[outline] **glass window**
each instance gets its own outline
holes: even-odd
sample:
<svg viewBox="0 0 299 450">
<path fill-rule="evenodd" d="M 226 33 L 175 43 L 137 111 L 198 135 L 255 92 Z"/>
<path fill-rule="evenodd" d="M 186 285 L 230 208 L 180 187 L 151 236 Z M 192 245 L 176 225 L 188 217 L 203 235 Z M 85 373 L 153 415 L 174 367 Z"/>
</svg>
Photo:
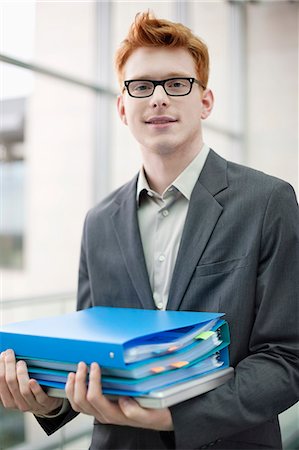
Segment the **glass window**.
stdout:
<svg viewBox="0 0 299 450">
<path fill-rule="evenodd" d="M 25 225 L 25 179 L 26 167 L 24 151 L 24 129 L 25 107 L 26 102 L 24 98 L 13 98 L 0 101 L 1 115 L 0 146 L 0 190 L 1 200 L 0 241 L 0 267 L 15 269 L 21 269 L 23 266 L 24 231 Z"/>
<path fill-rule="evenodd" d="M 2 219 L 0 222 L 0 267 L 22 269 L 23 265 L 24 217 L 24 205 L 25 195 L 24 191 L 25 181 L 25 163 L 22 161 L 8 161 L 0 163 L 0 174 L 2 187 L 1 210 Z"/>
</svg>

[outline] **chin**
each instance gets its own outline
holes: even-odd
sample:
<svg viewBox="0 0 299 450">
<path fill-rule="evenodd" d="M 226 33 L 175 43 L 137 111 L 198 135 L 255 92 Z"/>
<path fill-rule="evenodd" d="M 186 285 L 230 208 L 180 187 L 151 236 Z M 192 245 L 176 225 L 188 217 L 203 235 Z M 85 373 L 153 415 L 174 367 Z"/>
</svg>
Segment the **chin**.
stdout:
<svg viewBox="0 0 299 450">
<path fill-rule="evenodd" d="M 161 139 L 159 139 L 159 142 L 155 143 L 149 143 L 149 145 L 144 146 L 152 151 L 150 152 L 161 155 L 166 155 L 175 153 L 177 146 L 178 145 L 174 142 L 170 142 L 169 140 L 166 142 L 161 142 Z"/>
</svg>

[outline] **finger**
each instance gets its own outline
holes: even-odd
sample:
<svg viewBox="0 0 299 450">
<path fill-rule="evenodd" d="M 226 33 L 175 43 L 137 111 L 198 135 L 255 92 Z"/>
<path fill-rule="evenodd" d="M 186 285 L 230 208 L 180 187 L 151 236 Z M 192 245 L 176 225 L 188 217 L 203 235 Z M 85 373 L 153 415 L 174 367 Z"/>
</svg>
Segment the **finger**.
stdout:
<svg viewBox="0 0 299 450">
<path fill-rule="evenodd" d="M 29 381 L 29 377 L 26 362 L 21 360 L 17 362 L 16 367 L 16 371 L 20 392 L 22 396 L 30 405 L 35 406 L 37 402 L 36 401 L 34 396 L 30 388 Z"/>
<path fill-rule="evenodd" d="M 77 371 L 75 375 L 74 394 L 73 399 L 74 397 L 74 402 L 78 404 L 80 403 L 82 405 L 86 400 L 86 396 L 87 388 L 86 384 L 87 376 L 87 367 L 85 363 L 81 361 L 78 365 Z"/>
<path fill-rule="evenodd" d="M 94 362 L 91 364 L 89 377 L 89 381 L 87 395 L 88 400 L 97 410 L 102 411 L 109 411 L 109 409 L 113 403 L 104 396 L 102 391 L 101 376 L 101 370 L 98 364 Z"/>
<path fill-rule="evenodd" d="M 89 380 L 86 397 L 89 403 L 96 409 L 100 412 L 108 407 L 109 407 L 110 401 L 104 396 L 102 392 L 101 377 L 101 371 L 99 365 L 96 363 L 92 363 L 90 367 Z"/>
<path fill-rule="evenodd" d="M 75 373 L 71 372 L 68 374 L 67 381 L 65 387 L 66 394 L 67 398 L 71 401 L 73 401 L 74 393 L 75 375 Z"/>
<path fill-rule="evenodd" d="M 37 409 L 34 409 L 33 412 L 41 414 L 48 414 L 58 408 L 62 406 L 63 402 L 62 398 L 49 397 L 35 379 L 29 379 L 29 386 L 31 391 L 36 400 Z"/>
<path fill-rule="evenodd" d="M 147 410 L 141 407 L 140 406 L 135 400 L 129 397 L 119 397 L 118 402 L 119 406 L 126 418 L 137 423 L 141 423 L 145 426 L 150 420 L 150 418 Z"/>
<path fill-rule="evenodd" d="M 4 357 L 5 359 L 5 377 L 8 388 L 17 408 L 24 412 L 29 410 L 29 405 L 26 403 L 21 394 L 17 377 L 16 368 L 16 362 L 15 355 L 13 350 L 7 350 Z"/>
<path fill-rule="evenodd" d="M 103 396 L 102 392 L 101 379 L 101 371 L 99 365 L 96 363 L 92 363 L 90 367 L 89 380 L 87 392 L 87 397 L 88 401 L 92 404 L 98 404 L 98 402 L 102 400 Z"/>
<path fill-rule="evenodd" d="M 57 401 L 57 399 L 49 397 L 44 391 L 40 385 L 33 379 L 29 378 L 28 370 L 25 361 L 18 361 L 16 368 L 17 372 L 17 377 L 21 394 L 22 396 L 29 406 L 31 411 L 37 412 L 45 414 L 58 407 L 63 401 Z"/>
<path fill-rule="evenodd" d="M 96 363 L 92 363 L 90 369 L 89 382 L 87 394 L 87 399 L 92 406 L 95 413 L 93 415 L 102 423 L 111 423 L 120 425 L 124 425 L 128 424 L 125 416 L 124 416 L 117 403 L 111 401 L 102 393 L 101 376 L 101 371 L 99 365 Z"/>
<path fill-rule="evenodd" d="M 93 411 L 91 406 L 88 402 L 86 398 L 87 386 L 86 387 L 87 371 L 87 367 L 85 363 L 79 362 L 76 374 L 69 374 L 66 389 L 67 395 L 72 407 L 74 411 L 92 415 L 94 415 L 94 411 Z"/>
<path fill-rule="evenodd" d="M 154 429 L 154 430 L 167 431 L 173 430 L 173 424 L 171 414 L 169 408 L 159 409 L 147 409 L 141 407 L 134 399 L 126 397 L 119 397 L 119 406 L 123 413 L 130 422 L 131 426 Z"/>
<path fill-rule="evenodd" d="M 2 405 L 6 408 L 17 408 L 17 407 L 13 398 L 9 390 L 6 380 L 5 356 L 5 352 L 2 352 L 0 356 L 0 398 Z"/>
<path fill-rule="evenodd" d="M 66 395 L 70 403 L 73 410 L 77 412 L 81 411 L 80 410 L 78 406 L 75 402 L 74 400 L 75 382 L 76 376 L 74 375 L 76 374 L 71 372 L 68 376 L 66 385 L 65 387 Z"/>
</svg>

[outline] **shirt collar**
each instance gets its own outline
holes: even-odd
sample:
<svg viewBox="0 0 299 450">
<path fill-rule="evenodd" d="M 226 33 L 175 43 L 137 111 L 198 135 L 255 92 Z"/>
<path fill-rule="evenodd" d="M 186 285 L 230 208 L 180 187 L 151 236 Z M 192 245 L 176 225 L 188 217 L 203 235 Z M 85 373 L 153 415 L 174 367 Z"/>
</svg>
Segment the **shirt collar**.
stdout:
<svg viewBox="0 0 299 450">
<path fill-rule="evenodd" d="M 209 148 L 205 143 L 201 150 L 197 155 L 185 169 L 180 174 L 173 182 L 164 192 L 166 192 L 170 187 L 174 187 L 181 192 L 188 201 L 190 200 L 193 189 L 200 174 L 203 168 L 209 152 Z M 141 192 L 146 191 L 150 196 L 151 192 L 155 196 L 155 192 L 151 190 L 148 184 L 144 171 L 143 166 L 139 173 L 137 185 L 137 202 L 139 205 L 139 201 Z"/>
</svg>

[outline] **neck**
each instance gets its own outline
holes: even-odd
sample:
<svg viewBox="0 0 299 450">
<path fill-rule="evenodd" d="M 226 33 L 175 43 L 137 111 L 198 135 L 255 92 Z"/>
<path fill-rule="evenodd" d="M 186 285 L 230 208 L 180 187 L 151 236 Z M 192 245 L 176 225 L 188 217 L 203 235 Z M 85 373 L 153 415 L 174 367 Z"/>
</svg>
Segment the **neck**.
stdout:
<svg viewBox="0 0 299 450">
<path fill-rule="evenodd" d="M 174 180 L 178 177 L 197 155 L 202 147 L 202 145 L 192 152 L 188 151 L 187 153 L 182 152 L 178 155 L 174 153 L 166 154 L 160 154 L 147 152 L 143 152 L 143 165 L 147 180 L 150 188 L 160 194 L 162 194 L 168 186 L 172 184 Z"/>
</svg>

